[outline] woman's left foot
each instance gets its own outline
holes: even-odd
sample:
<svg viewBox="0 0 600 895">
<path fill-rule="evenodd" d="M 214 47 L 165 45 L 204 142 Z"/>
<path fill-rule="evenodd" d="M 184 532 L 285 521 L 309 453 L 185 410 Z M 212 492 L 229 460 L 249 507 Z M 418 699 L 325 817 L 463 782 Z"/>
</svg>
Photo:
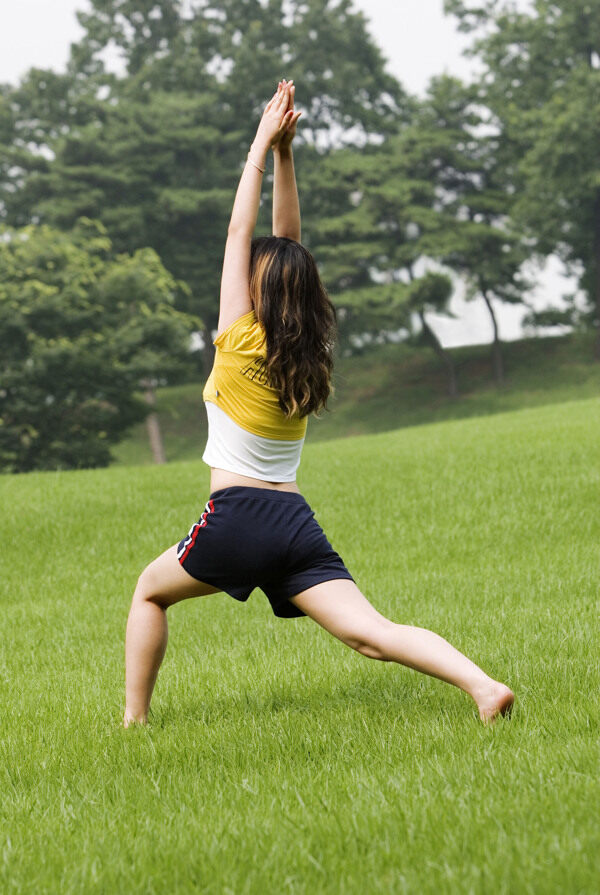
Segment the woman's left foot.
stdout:
<svg viewBox="0 0 600 895">
<path fill-rule="evenodd" d="M 126 728 L 136 725 L 140 725 L 144 726 L 148 723 L 146 718 L 139 719 L 129 712 L 125 710 L 123 721 L 123 727 Z"/>
<path fill-rule="evenodd" d="M 478 706 L 479 714 L 481 721 L 485 724 L 491 724 L 500 715 L 504 716 L 510 714 L 515 698 L 513 692 L 505 685 L 496 681 L 491 681 L 489 685 L 482 689 L 475 698 Z"/>
</svg>

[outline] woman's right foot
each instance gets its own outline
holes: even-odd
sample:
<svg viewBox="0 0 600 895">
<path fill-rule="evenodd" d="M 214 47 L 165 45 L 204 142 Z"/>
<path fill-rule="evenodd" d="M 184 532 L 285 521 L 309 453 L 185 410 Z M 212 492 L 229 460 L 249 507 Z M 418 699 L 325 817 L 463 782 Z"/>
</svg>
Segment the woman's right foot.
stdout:
<svg viewBox="0 0 600 895">
<path fill-rule="evenodd" d="M 124 714 L 123 723 L 123 727 L 126 728 L 136 725 L 140 725 L 145 726 L 147 723 L 147 717 L 138 718 L 126 709 Z"/>
<path fill-rule="evenodd" d="M 497 681 L 490 681 L 489 685 L 485 685 L 474 697 L 477 704 L 481 721 L 485 724 L 491 724 L 500 715 L 505 715 L 510 714 L 514 701 L 514 693 L 505 685 Z"/>
</svg>

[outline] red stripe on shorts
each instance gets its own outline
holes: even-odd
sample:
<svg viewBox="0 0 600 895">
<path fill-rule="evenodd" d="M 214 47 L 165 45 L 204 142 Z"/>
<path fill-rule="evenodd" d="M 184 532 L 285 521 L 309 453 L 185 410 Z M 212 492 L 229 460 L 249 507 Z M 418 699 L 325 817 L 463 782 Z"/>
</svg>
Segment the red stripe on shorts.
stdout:
<svg viewBox="0 0 600 895">
<path fill-rule="evenodd" d="M 207 507 L 201 517 L 201 521 L 196 524 L 190 541 L 183 555 L 179 561 L 181 564 L 185 560 L 195 543 L 197 535 L 201 527 L 207 526 L 207 515 L 212 512 L 214 512 L 214 505 L 212 500 L 209 500 Z"/>
<path fill-rule="evenodd" d="M 212 512 L 214 512 L 214 508 L 213 501 L 209 500 L 207 504 L 204 512 L 201 517 L 200 526 L 203 527 L 207 524 L 207 515 Z"/>
</svg>

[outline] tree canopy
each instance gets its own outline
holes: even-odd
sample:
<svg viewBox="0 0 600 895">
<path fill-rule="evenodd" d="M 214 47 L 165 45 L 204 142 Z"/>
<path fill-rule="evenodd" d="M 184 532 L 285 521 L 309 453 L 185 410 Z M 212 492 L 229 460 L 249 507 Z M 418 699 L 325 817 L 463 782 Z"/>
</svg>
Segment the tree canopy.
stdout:
<svg viewBox="0 0 600 895">
<path fill-rule="evenodd" d="M 45 225 L 3 230 L 0 241 L 0 470 L 16 472 L 106 465 L 110 459 L 110 445 L 118 441 L 129 426 L 145 417 L 148 409 L 136 394 L 143 383 L 176 381 L 188 365 L 190 333 L 195 322 L 174 308 L 176 292 L 185 285 L 177 283 L 151 248 L 139 249 L 132 255 L 114 255 L 109 237 L 101 224 L 82 218 L 70 235 Z"/>
<path fill-rule="evenodd" d="M 377 140 L 397 128 L 399 118 L 406 117 L 409 102 L 397 81 L 385 71 L 383 57 L 366 30 L 364 17 L 346 0 L 335 5 L 324 0 L 284 3 L 279 0 L 228 0 L 217 7 L 201 5 L 188 14 L 179 0 L 141 3 L 130 0 L 92 0 L 89 11 L 76 13 L 85 33 L 71 48 L 71 60 L 64 76 L 33 68 L 17 89 L 5 87 L 0 112 L 0 133 L 7 162 L 1 171 L 0 200 L 6 222 L 19 227 L 33 221 L 68 230 L 82 214 L 105 223 L 117 251 L 130 252 L 147 245 L 154 248 L 175 278 L 185 280 L 191 289 L 182 308 L 201 317 L 207 341 L 218 316 L 218 297 L 223 249 L 236 183 L 263 104 L 282 75 L 282 66 L 289 67 L 302 87 L 302 99 L 308 123 L 297 142 L 323 155 L 335 143 Z M 121 51 L 125 68 L 123 78 L 108 72 L 101 55 L 111 43 Z M 269 178 L 259 227 L 269 228 Z"/>
<path fill-rule="evenodd" d="M 598 331 L 596 354 L 600 360 L 600 151 L 600 19 L 596 5 L 587 0 L 536 0 L 526 12 L 503 0 L 484 0 L 475 4 L 465 0 L 446 0 L 445 8 L 457 16 L 461 29 L 475 36 L 471 52 L 482 60 L 486 69 L 478 90 L 482 102 L 490 109 L 501 134 L 498 156 L 505 166 L 515 200 L 511 212 L 515 221 L 527 230 L 539 255 L 555 253 L 563 260 L 568 271 L 578 275 L 580 286 L 588 300 L 588 320 Z"/>
</svg>

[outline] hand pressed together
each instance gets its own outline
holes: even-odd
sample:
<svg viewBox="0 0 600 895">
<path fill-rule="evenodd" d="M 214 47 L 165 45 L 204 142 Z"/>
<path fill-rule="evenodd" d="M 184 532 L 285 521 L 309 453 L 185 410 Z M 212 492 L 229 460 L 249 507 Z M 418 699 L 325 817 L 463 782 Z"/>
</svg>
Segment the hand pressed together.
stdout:
<svg viewBox="0 0 600 895">
<path fill-rule="evenodd" d="M 294 111 L 294 98 L 295 88 L 292 81 L 283 81 L 279 83 L 277 90 L 264 109 L 253 144 L 260 152 L 270 148 L 288 148 L 296 131 L 296 124 L 301 113 Z"/>
<path fill-rule="evenodd" d="M 273 150 L 284 151 L 289 148 L 296 133 L 296 126 L 299 118 L 302 112 L 295 112 L 294 106 L 295 92 L 295 87 L 293 80 L 288 82 L 284 79 L 279 85 L 278 90 L 280 90 L 287 86 L 289 87 L 289 92 L 288 109 L 284 123 L 285 127 L 276 143 L 272 145 Z"/>
</svg>

